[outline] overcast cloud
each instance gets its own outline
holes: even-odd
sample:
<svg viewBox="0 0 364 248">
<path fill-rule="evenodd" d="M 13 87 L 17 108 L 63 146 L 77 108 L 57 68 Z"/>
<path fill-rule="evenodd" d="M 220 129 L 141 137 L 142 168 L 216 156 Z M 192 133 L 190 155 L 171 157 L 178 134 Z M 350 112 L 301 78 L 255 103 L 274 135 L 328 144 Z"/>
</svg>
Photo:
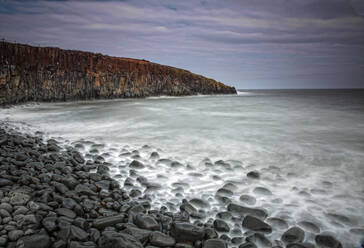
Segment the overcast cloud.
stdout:
<svg viewBox="0 0 364 248">
<path fill-rule="evenodd" d="M 0 0 L 0 37 L 10 41 L 45 46 L 57 46 L 62 48 L 92 51 L 116 56 L 146 59 L 153 62 L 179 67 L 210 77 L 239 88 L 335 88 L 364 87 L 364 0 L 288 0 L 190 1 L 58 1 L 10 1 Z"/>
</svg>

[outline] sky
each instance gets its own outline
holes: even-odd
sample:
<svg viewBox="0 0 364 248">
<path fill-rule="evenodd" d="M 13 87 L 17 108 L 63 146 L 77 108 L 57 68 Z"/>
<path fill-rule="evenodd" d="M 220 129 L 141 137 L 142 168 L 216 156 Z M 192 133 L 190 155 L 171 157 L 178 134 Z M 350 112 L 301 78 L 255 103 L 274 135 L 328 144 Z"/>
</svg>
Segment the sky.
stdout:
<svg viewBox="0 0 364 248">
<path fill-rule="evenodd" d="M 97 1 L 14 1 L 0 0 L 0 38 L 8 41 L 41 46 L 54 46 L 62 48 L 98 52 L 112 56 L 138 58 L 161 64 L 182 68 L 242 89 L 305 88 L 364 88 L 364 0 L 222 0 L 200 1 L 194 0 L 172 1 L 161 0 Z"/>
</svg>

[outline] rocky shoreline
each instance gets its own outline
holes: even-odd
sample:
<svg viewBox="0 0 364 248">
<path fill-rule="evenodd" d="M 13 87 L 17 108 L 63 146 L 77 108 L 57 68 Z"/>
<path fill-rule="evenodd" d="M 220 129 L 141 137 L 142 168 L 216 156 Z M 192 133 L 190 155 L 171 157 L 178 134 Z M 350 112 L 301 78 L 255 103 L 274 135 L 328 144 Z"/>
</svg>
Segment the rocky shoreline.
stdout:
<svg viewBox="0 0 364 248">
<path fill-rule="evenodd" d="M 118 247 L 137 248 L 142 247 L 215 248 L 236 247 L 243 248 L 266 247 L 309 248 L 316 247 L 339 248 L 343 245 L 332 235 L 320 231 L 312 222 L 305 223 L 315 232 L 314 243 L 306 242 L 306 232 L 299 226 L 289 227 L 282 219 L 270 217 L 265 209 L 248 207 L 250 201 L 256 200 L 248 196 L 241 196 L 242 205 L 233 203 L 228 199 L 235 185 L 228 183 L 216 192 L 216 197 L 226 204 L 226 211 L 220 212 L 213 218 L 204 221 L 203 215 L 206 202 L 201 199 L 183 200 L 178 209 L 171 211 L 166 205 L 158 209 L 152 209 L 150 199 L 137 188 L 133 188 L 134 182 L 138 182 L 147 190 L 153 189 L 155 185 L 139 174 L 138 169 L 145 165 L 138 160 L 138 155 L 135 151 L 134 159 L 129 165 L 129 177 L 113 179 L 109 172 L 110 165 L 99 155 L 86 159 L 79 151 L 79 146 L 65 146 L 53 139 L 44 139 L 41 133 L 31 134 L 21 133 L 5 124 L 0 124 L 0 247 L 37 248 L 91 248 L 95 247 L 114 248 Z M 279 240 L 270 240 L 268 236 L 278 226 L 286 230 Z M 259 172 L 251 171 L 246 176 L 254 180 L 259 180 Z M 152 152 L 149 157 L 159 159 L 158 153 Z M 232 228 L 236 235 L 228 236 Z"/>
</svg>

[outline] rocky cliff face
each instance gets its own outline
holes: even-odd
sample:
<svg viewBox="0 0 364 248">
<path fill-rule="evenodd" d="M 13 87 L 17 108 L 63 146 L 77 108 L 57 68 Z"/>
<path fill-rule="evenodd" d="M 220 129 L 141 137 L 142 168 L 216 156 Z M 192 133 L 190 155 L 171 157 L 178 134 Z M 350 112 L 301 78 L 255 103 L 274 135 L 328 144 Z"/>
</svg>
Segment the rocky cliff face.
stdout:
<svg viewBox="0 0 364 248">
<path fill-rule="evenodd" d="M 58 48 L 40 47 L 0 42 L 0 104 L 9 104 L 30 101 L 58 101 L 109 98 L 138 97 L 165 95 L 171 95 L 175 96 L 201 94 L 226 94 L 237 93 L 234 88 L 185 70 L 157 64 L 142 60 L 112 57 L 88 52 L 64 50 Z"/>
</svg>

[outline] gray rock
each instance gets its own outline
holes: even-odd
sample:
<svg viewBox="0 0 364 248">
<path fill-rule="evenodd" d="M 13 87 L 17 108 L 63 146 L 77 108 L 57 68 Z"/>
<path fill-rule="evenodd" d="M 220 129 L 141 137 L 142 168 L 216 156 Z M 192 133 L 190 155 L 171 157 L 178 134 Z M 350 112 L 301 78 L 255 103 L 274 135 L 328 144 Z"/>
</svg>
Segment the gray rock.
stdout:
<svg viewBox="0 0 364 248">
<path fill-rule="evenodd" d="M 239 248 L 257 248 L 257 247 L 254 243 L 248 242 L 246 242 L 244 243 L 240 245 L 239 244 Z"/>
<path fill-rule="evenodd" d="M 13 217 L 14 216 L 21 214 L 26 214 L 29 210 L 29 209 L 23 206 L 19 206 L 13 213 Z"/>
<path fill-rule="evenodd" d="M 49 248 L 51 244 L 51 241 L 48 235 L 44 234 L 36 234 L 29 236 L 25 236 L 21 238 L 17 241 L 17 248 Z"/>
<path fill-rule="evenodd" d="M 256 198 L 252 196 L 248 195 L 241 195 L 239 199 L 241 199 L 239 200 L 249 205 L 254 205 L 256 202 Z"/>
<path fill-rule="evenodd" d="M 342 244 L 337 240 L 335 238 L 328 234 L 318 234 L 320 235 L 316 235 L 315 240 L 316 244 L 320 247 L 325 248 L 342 248 Z"/>
<path fill-rule="evenodd" d="M 100 229 L 104 228 L 108 226 L 113 226 L 119 223 L 121 223 L 125 222 L 125 216 L 123 215 L 117 215 L 115 216 L 105 217 L 96 219 L 93 223 L 93 226 L 96 228 Z"/>
<path fill-rule="evenodd" d="M 132 248 L 143 248 L 142 244 L 132 236 L 124 233 L 119 233 L 110 231 L 106 231 L 102 233 L 102 235 L 99 240 L 99 247 L 108 248 L 115 248 L 119 247 Z"/>
<path fill-rule="evenodd" d="M 67 227 L 58 232 L 58 238 L 66 242 L 67 242 L 70 240 L 83 241 L 87 241 L 89 236 L 87 232 L 76 226 L 72 225 L 71 225 Z"/>
<path fill-rule="evenodd" d="M 229 226 L 225 221 L 218 219 L 216 219 L 213 223 L 215 229 L 220 232 L 228 232 L 230 231 L 230 227 Z"/>
<path fill-rule="evenodd" d="M 227 248 L 227 245 L 225 241 L 220 239 L 208 239 L 210 240 L 206 240 L 203 245 L 203 248 Z"/>
<path fill-rule="evenodd" d="M 156 231 L 160 229 L 160 226 L 158 222 L 152 217 L 151 216 L 138 214 L 135 218 L 134 223 L 136 225 L 140 228 L 149 230 L 153 230 Z"/>
<path fill-rule="evenodd" d="M 171 235 L 175 238 L 177 242 L 184 242 L 188 241 L 190 242 L 194 242 L 198 240 L 202 240 L 204 236 L 205 233 L 203 228 L 193 225 L 189 223 L 179 222 L 173 222 L 171 226 Z"/>
<path fill-rule="evenodd" d="M 247 177 L 255 179 L 259 179 L 260 177 L 260 175 L 258 171 L 251 171 L 247 173 Z"/>
<path fill-rule="evenodd" d="M 42 223 L 44 227 L 48 232 L 52 232 L 56 230 L 57 229 L 57 225 L 56 222 L 57 218 L 55 217 L 47 217 L 42 220 Z"/>
<path fill-rule="evenodd" d="M 10 198 L 10 204 L 15 205 L 23 205 L 28 204 L 26 203 L 30 200 L 30 196 L 26 194 L 17 192 L 15 192 L 15 194 L 14 192 Z"/>
<path fill-rule="evenodd" d="M 142 243 L 145 243 L 148 239 L 149 241 L 150 234 L 153 232 L 148 230 L 137 228 L 138 227 L 128 226 L 123 232 L 128 234 L 134 237 Z"/>
<path fill-rule="evenodd" d="M 19 218 L 18 223 L 22 226 L 28 226 L 30 225 L 32 227 L 38 227 L 39 222 L 38 221 L 38 220 L 35 215 L 31 214 L 27 215 L 25 215 L 21 218 Z"/>
<path fill-rule="evenodd" d="M 0 209 L 0 216 L 4 218 L 7 217 L 11 217 L 11 215 L 8 211 L 4 209 Z"/>
<path fill-rule="evenodd" d="M 242 216 L 249 215 L 247 214 L 252 215 L 259 218 L 265 219 L 267 216 L 268 215 L 266 211 L 262 209 L 245 207 L 243 206 L 232 203 L 230 203 L 227 208 L 228 208 L 229 211 L 237 213 Z"/>
<path fill-rule="evenodd" d="M 27 206 L 29 209 L 30 210 L 33 212 L 35 212 L 39 210 L 40 208 L 39 204 L 38 204 L 33 201 L 29 201 L 27 205 Z"/>
<path fill-rule="evenodd" d="M 0 187 L 10 186 L 13 185 L 13 182 L 9 180 L 4 178 L 0 178 Z"/>
<path fill-rule="evenodd" d="M 153 232 L 150 238 L 150 243 L 153 245 L 160 247 L 171 247 L 175 245 L 175 243 L 176 243 L 174 238 L 162 233 L 158 231 L 154 231 L 156 232 Z"/>
<path fill-rule="evenodd" d="M 6 202 L 0 204 L 0 209 L 4 209 L 10 213 L 14 212 L 13 211 L 13 207 L 8 203 L 4 203 Z"/>
<path fill-rule="evenodd" d="M 7 238 L 2 236 L 0 238 L 0 247 L 5 247 L 5 246 L 7 242 Z"/>
<path fill-rule="evenodd" d="M 82 195 L 93 196 L 98 195 L 95 192 L 85 185 L 79 184 L 75 187 L 75 191 L 80 194 Z"/>
<path fill-rule="evenodd" d="M 22 230 L 13 230 L 9 232 L 8 233 L 8 237 L 10 241 L 16 241 L 25 234 L 24 233 Z"/>
<path fill-rule="evenodd" d="M 67 217 L 73 219 L 76 217 L 76 213 L 73 211 L 69 209 L 65 208 L 59 208 L 55 210 L 55 211 L 58 215 Z"/>
<path fill-rule="evenodd" d="M 271 233 L 272 231 L 272 227 L 263 221 L 253 216 L 249 215 L 247 215 L 244 219 L 242 223 L 242 225 L 243 227 L 253 231 L 267 233 Z"/>
<path fill-rule="evenodd" d="M 282 235 L 281 240 L 285 242 L 286 243 L 299 243 L 303 241 L 305 236 L 305 234 L 303 230 L 301 228 L 297 227 L 292 227 L 289 229 Z"/>
<path fill-rule="evenodd" d="M 133 160 L 129 165 L 130 168 L 138 169 L 142 169 L 145 168 L 145 165 L 142 163 L 136 160 Z"/>
</svg>

